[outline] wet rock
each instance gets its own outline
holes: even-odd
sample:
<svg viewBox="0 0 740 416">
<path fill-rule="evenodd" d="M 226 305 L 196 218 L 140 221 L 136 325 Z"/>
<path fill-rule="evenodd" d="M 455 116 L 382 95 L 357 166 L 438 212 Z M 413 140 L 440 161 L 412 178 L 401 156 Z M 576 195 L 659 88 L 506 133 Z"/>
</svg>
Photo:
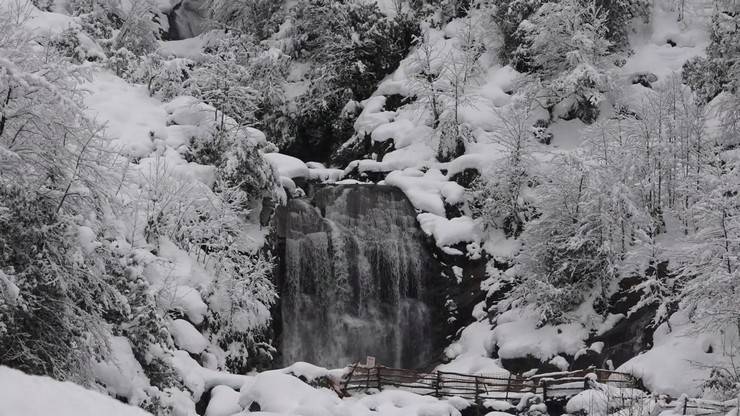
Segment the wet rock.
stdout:
<svg viewBox="0 0 740 416">
<path fill-rule="evenodd" d="M 589 367 L 602 368 L 604 367 L 604 360 L 602 355 L 596 351 L 588 349 L 576 355 L 576 357 L 569 367 L 571 371 L 577 370 L 581 370 L 589 368 Z"/>
<path fill-rule="evenodd" d="M 454 174 L 451 178 L 451 180 L 466 188 L 470 188 L 471 184 L 482 175 L 480 173 L 476 168 L 466 168 L 461 172 Z"/>
<path fill-rule="evenodd" d="M 615 325 L 612 329 L 593 339 L 596 342 L 600 341 L 605 343 L 605 347 L 602 351 L 603 362 L 610 360 L 615 368 L 619 366 L 640 353 L 647 350 L 652 347 L 652 337 L 654 330 L 652 323 L 656 310 L 655 306 L 649 306 L 641 309 L 631 315 L 628 319 L 624 319 Z"/>
<path fill-rule="evenodd" d="M 538 369 L 538 373 L 543 374 L 541 373 L 559 372 L 563 370 L 554 365 L 527 354 L 526 357 L 510 358 L 502 358 L 501 361 L 503 367 L 510 372 L 517 374 L 521 374 L 533 369 Z"/>
<path fill-rule="evenodd" d="M 647 72 L 635 72 L 630 77 L 630 83 L 634 85 L 639 84 L 647 88 L 652 88 L 652 84 L 658 81 L 658 76 L 653 73 Z"/>
</svg>

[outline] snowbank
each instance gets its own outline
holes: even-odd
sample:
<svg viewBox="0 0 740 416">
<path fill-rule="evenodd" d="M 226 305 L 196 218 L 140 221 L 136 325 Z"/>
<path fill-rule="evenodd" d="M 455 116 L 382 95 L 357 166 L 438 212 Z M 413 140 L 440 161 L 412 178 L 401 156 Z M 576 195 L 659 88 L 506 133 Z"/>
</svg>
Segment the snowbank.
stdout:
<svg viewBox="0 0 740 416">
<path fill-rule="evenodd" d="M 728 355 L 723 354 L 723 346 L 736 344 L 737 336 L 734 332 L 723 334 L 707 332 L 698 333 L 691 330 L 690 322 L 686 312 L 682 310 L 673 315 L 668 322 L 658 327 L 653 335 L 653 347 L 648 351 L 631 359 L 619 367 L 617 371 L 630 373 L 641 379 L 646 387 L 655 393 L 666 394 L 676 397 L 686 394 L 693 397 L 700 396 L 702 381 L 708 379 L 712 366 L 731 368 Z"/>
<path fill-rule="evenodd" d="M 453 360 L 447 364 L 440 365 L 436 370 L 470 374 L 484 375 L 496 377 L 507 378 L 511 373 L 502 367 L 499 359 L 493 359 L 489 357 L 493 354 L 494 341 L 492 330 L 489 324 L 482 322 L 475 322 L 467 327 L 463 330 L 459 340 L 450 345 L 445 351 L 445 354 Z"/>
<path fill-rule="evenodd" d="M 267 153 L 262 156 L 278 171 L 280 175 L 289 178 L 296 178 L 298 177 L 305 178 L 309 177 L 309 170 L 305 163 L 294 157 L 278 153 Z"/>
<path fill-rule="evenodd" d="M 126 398 L 128 403 L 137 405 L 146 399 L 146 389 L 150 386 L 150 382 L 141 365 L 135 358 L 130 344 L 127 338 L 123 337 L 113 337 L 109 340 L 111 351 L 111 355 L 109 360 L 105 362 L 99 362 L 94 365 L 93 369 L 96 381 L 104 386 L 107 392 L 111 395 Z"/>
<path fill-rule="evenodd" d="M 561 353 L 574 355 L 584 347 L 584 341 L 588 336 L 588 331 L 584 326 L 578 323 L 554 326 L 548 325 L 537 329 L 538 314 L 515 309 L 501 314 L 498 318 L 498 324 L 493 331 L 494 340 L 499 347 L 498 355 L 502 358 L 516 358 L 530 356 L 543 360 L 548 360 Z"/>
<path fill-rule="evenodd" d="M 17 370 L 0 366 L 0 415 L 7 416 L 115 416 L 146 416 L 150 414 L 136 407 L 126 405 L 110 397 L 97 392 L 91 391 L 70 382 L 59 382 L 47 377 L 33 376 L 25 374 Z"/>
<path fill-rule="evenodd" d="M 438 247 L 442 248 L 446 246 L 451 246 L 463 242 L 470 242 L 479 241 L 480 237 L 477 222 L 471 218 L 466 216 L 450 219 L 429 213 L 421 213 L 417 217 L 423 231 L 428 235 L 433 236 Z"/>
</svg>

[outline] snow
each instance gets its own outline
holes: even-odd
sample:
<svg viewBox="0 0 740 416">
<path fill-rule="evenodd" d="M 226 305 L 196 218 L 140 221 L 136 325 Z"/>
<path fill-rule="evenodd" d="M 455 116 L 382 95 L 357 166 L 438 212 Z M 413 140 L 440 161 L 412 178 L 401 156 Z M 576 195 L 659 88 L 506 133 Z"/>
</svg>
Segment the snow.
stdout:
<svg viewBox="0 0 740 416">
<path fill-rule="evenodd" d="M 622 73 L 629 74 L 637 72 L 647 72 L 656 74 L 661 81 L 674 72 L 681 72 L 682 64 L 693 57 L 703 55 L 709 41 L 707 29 L 701 25 L 694 25 L 686 26 L 676 20 L 675 11 L 665 10 L 659 6 L 654 8 L 649 24 L 643 27 L 631 36 L 630 42 L 635 51 L 622 69 Z M 676 42 L 675 48 L 668 44 L 668 40 Z"/>
<path fill-rule="evenodd" d="M 499 144 L 495 143 L 469 143 L 466 147 L 466 154 L 463 155 L 443 165 L 447 170 L 447 176 L 451 177 L 462 172 L 467 169 L 474 169 L 483 174 L 488 174 L 495 165 L 498 160 L 504 157 L 504 153 L 505 149 Z"/>
<path fill-rule="evenodd" d="M 489 324 L 482 322 L 476 322 L 463 329 L 459 340 L 456 341 L 445 350 L 445 355 L 453 360 L 449 363 L 437 367 L 437 371 L 445 371 L 466 374 L 473 374 L 491 376 L 503 378 L 509 377 L 510 373 L 502 367 L 500 360 L 490 358 L 493 352 L 494 346 L 493 332 Z"/>
<path fill-rule="evenodd" d="M 59 382 L 47 377 L 27 375 L 17 370 L 0 366 L 0 415 L 7 416 L 88 416 L 145 416 L 150 414 L 138 408 L 126 405 L 110 397 L 97 392 L 91 391 L 70 382 Z"/>
<path fill-rule="evenodd" d="M 591 416 L 606 416 L 607 414 L 609 401 L 607 397 L 603 392 L 596 390 L 587 390 L 577 394 L 569 400 L 566 406 L 566 411 L 571 414 L 577 414 L 582 412 Z"/>
<path fill-rule="evenodd" d="M 296 362 L 280 370 L 284 373 L 293 375 L 297 377 L 303 377 L 309 381 L 315 380 L 321 378 L 328 378 L 336 381 L 340 379 L 345 372 L 345 369 L 329 370 L 328 369 L 304 362 Z"/>
<path fill-rule="evenodd" d="M 211 391 L 211 397 L 206 410 L 205 416 L 230 416 L 240 412 L 242 408 L 239 404 L 239 400 L 240 396 L 238 392 L 227 386 L 220 386 L 222 385 L 214 387 Z"/>
<path fill-rule="evenodd" d="M 110 358 L 105 362 L 97 362 L 93 367 L 93 371 L 97 382 L 103 385 L 108 393 L 114 396 L 126 398 L 128 403 L 135 405 L 140 404 L 146 397 L 146 390 L 150 384 L 149 380 L 145 374 L 141 365 L 136 359 L 134 355 L 130 344 L 127 338 L 118 336 L 120 337 L 112 337 L 109 341 L 111 352 Z"/>
<path fill-rule="evenodd" d="M 86 88 L 90 93 L 86 98 L 86 104 L 92 117 L 105 122 L 105 128 L 104 133 L 112 139 L 112 145 L 128 155 L 134 157 L 141 157 L 149 155 L 154 149 L 153 136 L 158 133 L 164 132 L 166 128 L 166 113 L 161 102 L 149 96 L 146 87 L 132 85 L 108 72 L 95 72 L 92 82 L 86 84 Z"/>
<path fill-rule="evenodd" d="M 463 242 L 471 242 L 480 240 L 477 222 L 471 218 L 466 216 L 449 219 L 441 216 L 429 213 L 422 213 L 417 216 L 418 221 L 423 231 L 428 235 L 433 236 L 437 244 L 440 248 L 457 244 Z"/>
<path fill-rule="evenodd" d="M 572 355 L 576 354 L 584 345 L 583 340 L 588 337 L 588 332 L 582 324 L 578 323 L 567 324 L 555 326 L 549 325 L 537 328 L 538 316 L 537 312 L 531 312 L 513 309 L 502 314 L 498 318 L 498 324 L 493 331 L 494 340 L 499 347 L 498 353 L 500 358 L 515 358 L 530 355 L 541 360 L 548 360 L 561 353 Z"/>
<path fill-rule="evenodd" d="M 289 178 L 309 178 L 309 169 L 304 162 L 294 157 L 278 153 L 267 153 L 262 156 L 282 175 Z"/>
<path fill-rule="evenodd" d="M 319 167 L 311 167 L 309 164 L 310 162 L 306 164 L 309 165 L 308 177 L 310 180 L 319 181 L 323 183 L 334 183 L 340 181 L 344 174 L 344 170 L 340 169 L 329 168 Z"/>
<path fill-rule="evenodd" d="M 548 363 L 556 367 L 562 371 L 567 371 L 569 367 L 569 364 L 567 360 L 563 357 L 559 355 L 554 357 L 548 362 Z"/>
<path fill-rule="evenodd" d="M 385 180 L 386 184 L 397 187 L 403 191 L 414 207 L 421 211 L 437 215 L 439 217 L 445 217 L 444 199 L 446 194 L 452 200 L 448 201 L 453 204 L 459 202 L 462 196 L 458 188 L 454 185 L 450 185 L 446 176 L 441 173 L 439 169 L 429 169 L 426 173 L 416 169 L 409 168 L 402 171 L 394 171 L 388 174 Z"/>
<path fill-rule="evenodd" d="M 498 260 L 505 261 L 513 259 L 519 251 L 521 247 L 521 241 L 514 238 L 508 238 L 502 230 L 489 230 L 482 248 L 489 254 Z"/>
<path fill-rule="evenodd" d="M 174 339 L 176 346 L 193 354 L 199 354 L 205 350 L 208 346 L 208 342 L 198 330 L 188 321 L 181 319 L 175 319 L 170 326 L 170 331 Z"/>
<path fill-rule="evenodd" d="M 239 389 L 251 377 L 247 376 L 232 374 L 202 367 L 191 357 L 187 351 L 178 350 L 174 352 L 172 359 L 173 366 L 178 374 L 183 380 L 184 385 L 193 393 L 193 400 L 198 401 L 204 392 L 216 386 L 221 385 L 227 386 L 233 389 Z"/>
<path fill-rule="evenodd" d="M 0 272 L 0 294 L 1 292 L 6 303 L 10 305 L 15 305 L 17 301 L 20 291 L 17 285 L 12 281 L 10 276 L 6 275 L 1 269 Z"/>
<path fill-rule="evenodd" d="M 384 142 L 393 138 L 395 149 L 400 149 L 408 146 L 418 141 L 427 141 L 433 136 L 434 132 L 432 128 L 424 125 L 415 125 L 411 120 L 405 119 L 401 119 L 379 126 L 372 131 L 371 137 L 373 141 L 380 142 Z"/>
<path fill-rule="evenodd" d="M 334 393 L 326 389 L 315 389 L 293 376 L 274 371 L 259 373 L 249 384 L 246 389 L 242 388 L 239 404 L 248 409 L 253 402 L 259 403 L 261 411 L 301 415 L 315 415 L 326 414 L 324 409 L 336 407 L 342 402 Z"/>
<path fill-rule="evenodd" d="M 156 52 L 164 58 L 186 58 L 198 63 L 203 57 L 203 50 L 207 42 L 204 34 L 191 38 L 171 41 L 161 42 Z"/>
<path fill-rule="evenodd" d="M 667 394 L 677 398 L 684 393 L 694 397 L 701 393 L 701 381 L 707 379 L 713 366 L 731 368 L 729 362 L 730 356 L 723 354 L 723 345 L 733 345 L 737 338 L 736 333 L 719 334 L 708 331 L 702 332 L 692 331 L 686 310 L 679 310 L 665 323 L 658 327 L 653 335 L 653 346 L 649 351 L 636 356 L 620 366 L 616 371 L 630 373 L 642 380 L 644 385 L 654 393 Z M 713 353 L 707 352 L 712 345 Z"/>
<path fill-rule="evenodd" d="M 386 99 L 384 96 L 375 96 L 361 102 L 363 109 L 355 122 L 354 127 L 355 131 L 360 135 L 369 135 L 377 128 L 394 120 L 396 116 L 396 112 L 382 111 L 382 110 L 385 105 Z"/>
<path fill-rule="evenodd" d="M 174 309 L 181 309 L 184 311 L 190 322 L 198 325 L 202 323 L 208 310 L 208 307 L 202 299 L 198 291 L 191 287 L 182 285 L 174 287 L 168 300 L 171 302 L 168 306 Z"/>
</svg>

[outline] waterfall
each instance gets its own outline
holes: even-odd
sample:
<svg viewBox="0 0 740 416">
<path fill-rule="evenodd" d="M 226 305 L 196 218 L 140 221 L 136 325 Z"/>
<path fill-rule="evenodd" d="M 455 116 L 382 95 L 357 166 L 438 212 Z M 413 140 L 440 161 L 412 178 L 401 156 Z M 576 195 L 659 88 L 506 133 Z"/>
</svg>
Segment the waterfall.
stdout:
<svg viewBox="0 0 740 416">
<path fill-rule="evenodd" d="M 169 24 L 169 31 L 168 35 L 170 40 L 178 40 L 191 38 L 197 36 L 203 32 L 207 25 L 204 11 L 203 10 L 204 5 L 202 0 L 181 0 L 173 6 L 171 11 L 167 13 Z"/>
<path fill-rule="evenodd" d="M 439 279 L 439 270 L 416 220 L 416 212 L 402 192 L 394 187 L 374 185 L 319 186 L 311 199 L 293 199 L 278 211 L 278 237 L 284 241 L 279 255 L 282 263 L 279 274 L 281 322 L 281 351 L 284 364 L 305 361 L 331 368 L 342 367 L 371 355 L 376 357 L 379 364 L 408 368 L 418 368 L 429 364 L 434 358 L 435 344 L 432 326 L 434 315 L 435 291 L 430 283 Z"/>
</svg>

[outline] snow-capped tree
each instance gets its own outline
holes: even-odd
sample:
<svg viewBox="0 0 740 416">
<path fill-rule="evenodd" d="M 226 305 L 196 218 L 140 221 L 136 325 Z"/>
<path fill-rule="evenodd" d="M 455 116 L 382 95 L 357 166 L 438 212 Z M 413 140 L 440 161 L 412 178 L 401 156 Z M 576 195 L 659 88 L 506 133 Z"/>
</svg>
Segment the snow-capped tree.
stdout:
<svg viewBox="0 0 740 416">
<path fill-rule="evenodd" d="M 586 122 L 593 122 L 598 114 L 598 106 L 605 98 L 604 93 L 608 90 L 609 82 L 608 70 L 611 65 L 608 60 L 613 44 L 608 38 L 607 13 L 593 2 L 589 2 L 585 6 L 578 0 L 567 0 L 557 3 L 546 3 L 535 12 L 531 17 L 520 24 L 516 34 L 523 41 L 513 54 L 516 65 L 526 67 L 544 79 L 550 108 L 557 106 L 564 107 L 560 115 L 568 117 L 577 117 Z"/>
<path fill-rule="evenodd" d="M 691 87 L 703 102 L 709 102 L 723 91 L 735 93 L 740 89 L 738 80 L 740 73 L 740 15 L 740 5 L 736 1 L 729 0 L 717 2 L 717 7 L 712 19 L 711 42 L 707 49 L 706 57 L 695 57 L 685 63 L 683 69 L 683 81 Z"/>
<path fill-rule="evenodd" d="M 40 44 L 23 25 L 24 20 L 12 12 L 0 18 L 0 42 L 4 53 L 0 59 L 0 94 L 3 105 L 0 117 L 0 248 L 0 273 L 4 277 L 3 298 L 8 300 L 8 280 L 14 288 L 13 302 L 1 302 L 0 361 L 33 373 L 90 383 L 92 359 L 104 357 L 107 351 L 103 315 L 124 309 L 125 302 L 108 275 L 100 266 L 105 256 L 78 242 L 80 227 L 87 223 L 95 223 L 104 208 L 109 206 L 107 164 L 109 153 L 102 143 L 98 127 L 84 116 L 80 83 L 86 75 L 58 51 L 46 44 Z"/>
<path fill-rule="evenodd" d="M 503 229 L 508 236 L 519 236 L 531 215 L 529 204 L 525 196 L 527 189 L 535 179 L 531 170 L 534 152 L 538 144 L 533 134 L 532 115 L 535 104 L 530 94 L 522 94 L 514 97 L 511 103 L 495 111 L 498 129 L 494 133 L 494 140 L 502 147 L 502 157 L 494 161 L 490 174 L 477 180 L 473 188 L 471 207 L 475 216 L 483 219 L 484 224 L 488 227 Z"/>
<path fill-rule="evenodd" d="M 203 8 L 208 13 L 209 17 L 217 23 L 217 25 L 236 30 L 243 33 L 253 35 L 258 39 L 265 39 L 278 30 L 280 12 L 284 6 L 284 2 L 279 0 L 240 0 L 236 1 L 228 0 L 208 0 Z"/>
<path fill-rule="evenodd" d="M 697 231 L 688 238 L 688 244 L 681 249 L 680 277 L 686 282 L 683 291 L 683 300 L 691 309 L 699 324 L 707 328 L 723 329 L 730 325 L 740 329 L 740 308 L 736 302 L 740 289 L 740 205 L 739 201 L 740 189 L 740 173 L 736 162 L 731 162 L 715 159 L 712 164 L 707 166 L 701 180 L 701 193 L 692 208 Z"/>
<path fill-rule="evenodd" d="M 233 118 L 240 124 L 244 125 L 254 123 L 259 93 L 250 84 L 251 77 L 248 68 L 239 64 L 234 53 L 226 50 L 221 50 L 216 54 L 208 55 L 208 59 L 192 71 L 186 83 L 186 87 L 191 94 L 214 107 L 214 118 L 218 123 L 219 129 L 223 130 L 227 129 L 226 116 Z"/>
<path fill-rule="evenodd" d="M 551 177 L 537 188 L 539 199 L 536 207 L 539 217 L 529 222 L 522 235 L 523 246 L 518 261 L 522 264 L 518 274 L 521 280 L 516 292 L 530 305 L 534 305 L 541 315 L 541 323 L 564 322 L 569 320 L 568 313 L 594 294 L 603 298 L 610 284 L 617 274 L 617 258 L 613 249 L 608 243 L 608 216 L 604 215 L 608 204 L 596 179 L 583 162 L 576 157 L 570 156 L 561 159 Z"/>
<path fill-rule="evenodd" d="M 122 23 L 112 42 L 112 50 L 117 50 L 124 48 L 130 51 L 137 56 L 141 56 L 154 51 L 158 47 L 159 33 L 159 27 L 154 20 L 157 15 L 156 5 L 150 0 L 134 0 L 129 3 L 127 8 L 121 11 L 122 16 L 120 16 Z"/>
</svg>

